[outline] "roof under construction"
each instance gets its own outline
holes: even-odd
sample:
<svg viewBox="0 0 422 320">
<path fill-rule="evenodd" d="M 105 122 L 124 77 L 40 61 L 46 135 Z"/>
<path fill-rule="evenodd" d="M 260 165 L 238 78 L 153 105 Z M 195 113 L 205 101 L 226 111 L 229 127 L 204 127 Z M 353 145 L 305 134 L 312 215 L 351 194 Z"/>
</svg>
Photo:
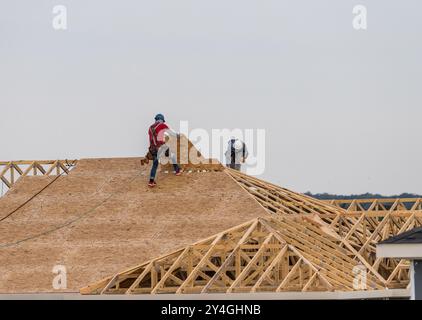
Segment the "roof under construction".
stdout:
<svg viewBox="0 0 422 320">
<path fill-rule="evenodd" d="M 165 255 L 149 260 L 117 273 L 81 289 L 81 294 L 141 294 L 174 293 L 178 294 L 209 293 L 301 292 L 315 291 L 324 292 L 338 291 L 343 292 L 363 290 L 368 292 L 408 288 L 409 280 L 409 262 L 405 260 L 385 259 L 377 259 L 375 253 L 375 244 L 383 239 L 422 224 L 422 210 L 408 210 L 399 199 L 385 201 L 393 204 L 384 206 L 376 200 L 372 200 L 372 204 L 367 210 L 357 211 L 348 211 L 333 205 L 288 190 L 227 168 L 227 173 L 270 214 L 263 217 L 256 218 Z M 356 273 L 365 270 L 365 285 L 356 283 Z M 414 206 L 420 203 L 420 199 L 414 199 Z"/>
<path fill-rule="evenodd" d="M 320 201 L 216 164 L 185 166 L 185 173 L 177 178 L 164 166 L 159 174 L 157 188 L 149 189 L 146 184 L 150 166 L 141 165 L 141 158 L 119 158 L 114 159 L 78 159 L 75 169 L 68 170 L 64 161 L 28 162 L 23 161 L 3 163 L 0 178 L 9 182 L 10 190 L 0 200 L 0 293 L 25 293 L 56 292 L 52 287 L 54 265 L 64 265 L 67 269 L 68 292 L 80 292 L 84 294 L 144 294 L 167 293 L 175 294 L 289 292 L 349 292 L 359 290 L 368 292 L 406 288 L 409 283 L 409 261 L 375 257 L 375 243 L 400 233 L 422 225 L 421 199 L 399 199 L 336 201 Z M 365 285 L 356 284 L 356 272 L 365 269 Z M 30 176 L 31 172 L 42 175 Z"/>
<path fill-rule="evenodd" d="M 63 265 L 67 267 L 68 290 L 74 292 L 91 282 L 142 261 L 156 257 L 251 219 L 267 215 L 265 211 L 251 198 L 224 172 L 191 172 L 179 177 L 163 172 L 159 173 L 159 186 L 151 191 L 146 185 L 148 166 L 141 166 L 140 159 L 95 159 L 79 160 L 77 166 L 67 175 L 61 176 L 47 188 L 0 223 L 0 293 L 21 292 L 52 292 L 53 265 Z M 0 201 L 0 217 L 4 217 L 51 181 L 52 177 L 46 176 L 22 177 Z"/>
</svg>

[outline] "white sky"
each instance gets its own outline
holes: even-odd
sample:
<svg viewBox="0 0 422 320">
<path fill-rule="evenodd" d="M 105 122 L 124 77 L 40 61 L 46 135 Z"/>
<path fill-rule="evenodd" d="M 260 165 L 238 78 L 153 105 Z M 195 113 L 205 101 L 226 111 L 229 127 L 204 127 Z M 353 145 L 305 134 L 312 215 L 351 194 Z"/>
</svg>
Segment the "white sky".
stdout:
<svg viewBox="0 0 422 320">
<path fill-rule="evenodd" d="M 422 64 L 422 2 L 415 0 L 396 1 L 386 0 L 357 1 L 341 0 L 221 0 L 87 1 L 79 0 L 55 1 L 5 0 L 0 2 L 0 160 L 136 156 L 144 155 L 147 145 L 146 132 L 156 112 L 163 112 L 176 131 L 180 120 L 188 120 L 190 128 L 266 128 L 266 170 L 262 178 L 297 191 L 344 193 L 378 192 L 386 195 L 404 192 L 422 193 L 422 164 L 421 137 L 422 93 L 421 86 Z M 368 7 L 368 31 L 355 31 L 352 27 L 352 7 L 362 3 Z M 58 4 L 67 5 L 68 31 L 57 31 L 52 28 L 52 7 Z"/>
</svg>

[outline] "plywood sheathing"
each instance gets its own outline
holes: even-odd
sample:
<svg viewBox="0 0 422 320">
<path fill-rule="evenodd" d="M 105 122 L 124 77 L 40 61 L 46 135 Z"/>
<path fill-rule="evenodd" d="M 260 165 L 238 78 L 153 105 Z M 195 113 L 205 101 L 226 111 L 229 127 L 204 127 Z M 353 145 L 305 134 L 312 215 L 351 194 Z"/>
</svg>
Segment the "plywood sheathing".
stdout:
<svg viewBox="0 0 422 320">
<path fill-rule="evenodd" d="M 200 151 L 193 145 L 191 141 L 187 139 L 185 135 L 180 135 L 178 138 L 174 137 L 167 137 L 167 143 L 172 153 L 176 155 L 177 162 L 181 167 L 185 171 L 221 171 L 225 168 L 221 164 L 217 159 L 208 159 L 204 158 Z M 163 156 L 161 160 L 162 166 L 162 170 L 172 172 L 173 168 L 169 158 Z"/>
</svg>

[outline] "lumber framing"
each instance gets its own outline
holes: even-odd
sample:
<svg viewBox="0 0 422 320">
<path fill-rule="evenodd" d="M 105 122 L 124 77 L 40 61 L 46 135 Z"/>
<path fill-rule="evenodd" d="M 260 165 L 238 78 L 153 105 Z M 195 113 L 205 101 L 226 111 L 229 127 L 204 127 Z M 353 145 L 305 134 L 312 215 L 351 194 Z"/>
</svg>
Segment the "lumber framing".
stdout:
<svg viewBox="0 0 422 320">
<path fill-rule="evenodd" d="M 233 170 L 225 171 L 231 176 L 270 213 L 275 216 L 298 215 L 306 215 L 321 225 L 328 234 L 337 236 L 341 241 L 340 247 L 349 249 L 354 256 L 359 258 L 366 267 L 390 288 L 402 288 L 409 283 L 409 262 L 404 260 L 376 258 L 376 243 L 411 229 L 422 225 L 422 210 L 420 198 L 389 199 L 362 199 L 321 201 L 310 198 L 304 195 L 295 194 L 288 190 Z"/>
<path fill-rule="evenodd" d="M 224 171 L 230 176 L 246 191 L 268 211 L 271 213 L 288 214 L 316 214 L 323 217 L 343 212 L 344 210 L 328 203 L 313 198 L 302 194 L 297 193 L 270 183 L 245 174 L 235 170 L 228 168 Z"/>
<path fill-rule="evenodd" d="M 386 198 L 382 199 L 361 199 L 339 200 L 325 200 L 324 202 L 331 204 L 335 206 L 346 210 L 350 212 L 357 212 L 365 211 L 369 212 L 376 211 L 416 211 L 422 210 L 422 198 Z"/>
<path fill-rule="evenodd" d="M 81 289 L 81 294 L 166 294 L 170 293 L 181 294 L 210 293 L 283 292 L 334 291 L 354 291 L 353 267 L 364 264 L 360 257 L 355 256 L 352 251 L 341 247 L 341 239 L 337 239 L 325 233 L 322 227 L 316 222 L 303 216 L 270 217 L 257 218 L 237 227 L 228 230 L 164 256 L 152 260 Z M 369 270 L 367 277 L 369 290 L 381 290 L 387 288 L 384 282 Z"/>
<path fill-rule="evenodd" d="M 68 174 L 71 169 L 77 164 L 77 160 L 23 160 L 19 161 L 0 161 L 0 181 L 9 189 L 15 184 L 20 177 L 28 176 L 45 175 L 47 176 L 54 175 Z"/>
</svg>

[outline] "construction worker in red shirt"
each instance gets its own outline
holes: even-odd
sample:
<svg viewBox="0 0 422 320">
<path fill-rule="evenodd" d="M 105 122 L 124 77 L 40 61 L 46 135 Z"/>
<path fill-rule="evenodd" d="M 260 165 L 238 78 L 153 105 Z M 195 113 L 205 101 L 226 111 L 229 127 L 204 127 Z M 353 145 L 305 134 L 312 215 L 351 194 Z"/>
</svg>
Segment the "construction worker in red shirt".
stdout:
<svg viewBox="0 0 422 320">
<path fill-rule="evenodd" d="M 175 174 L 177 176 L 181 175 L 180 167 L 177 163 L 176 157 L 170 151 L 169 146 L 165 142 L 165 133 L 170 134 L 168 135 L 178 137 L 179 135 L 168 127 L 162 114 L 157 114 L 155 117 L 155 123 L 151 125 L 148 132 L 149 136 L 150 145 L 149 150 L 153 158 L 153 164 L 151 169 L 150 178 L 148 185 L 150 187 L 155 187 L 156 185 L 155 179 L 157 170 L 159 164 L 159 160 L 164 153 L 166 157 L 170 157 L 171 162 L 173 166 Z"/>
</svg>

